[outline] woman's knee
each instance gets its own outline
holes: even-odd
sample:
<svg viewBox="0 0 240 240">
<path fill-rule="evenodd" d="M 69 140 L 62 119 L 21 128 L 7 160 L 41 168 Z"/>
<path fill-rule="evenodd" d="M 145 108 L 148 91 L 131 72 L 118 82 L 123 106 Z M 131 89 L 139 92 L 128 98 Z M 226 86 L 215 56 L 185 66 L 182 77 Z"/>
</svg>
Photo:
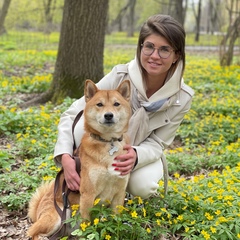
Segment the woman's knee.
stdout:
<svg viewBox="0 0 240 240">
<path fill-rule="evenodd" d="M 131 194 L 135 196 L 140 196 L 141 198 L 145 199 L 156 193 L 159 187 L 159 183 L 158 185 L 159 180 L 163 177 L 163 168 L 161 160 L 147 165 L 131 173 L 127 189 L 127 191 Z"/>
<path fill-rule="evenodd" d="M 134 196 L 138 196 L 142 198 L 142 199 L 146 199 L 157 192 L 159 186 L 157 182 L 144 182 L 146 183 L 139 185 L 141 184 L 128 184 L 127 191 L 129 193 Z"/>
</svg>

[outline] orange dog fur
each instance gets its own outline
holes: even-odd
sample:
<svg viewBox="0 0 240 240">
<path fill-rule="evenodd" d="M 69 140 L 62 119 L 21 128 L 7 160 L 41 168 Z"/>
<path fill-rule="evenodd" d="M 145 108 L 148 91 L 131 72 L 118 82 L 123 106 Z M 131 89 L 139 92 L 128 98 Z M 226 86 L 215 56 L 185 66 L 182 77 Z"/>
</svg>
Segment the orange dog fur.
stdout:
<svg viewBox="0 0 240 240">
<path fill-rule="evenodd" d="M 90 215 L 89 210 L 93 205 L 95 199 L 100 198 L 103 203 L 110 202 L 110 207 L 117 213 L 116 206 L 123 205 L 129 174 L 121 177 L 120 172 L 114 170 L 113 164 L 116 156 L 126 153 L 122 148 L 129 143 L 129 139 L 126 133 L 128 127 L 128 123 L 131 115 L 131 108 L 129 103 L 131 90 L 129 80 L 123 81 L 116 90 L 99 90 L 95 84 L 90 80 L 86 80 L 84 93 L 85 95 L 86 106 L 84 110 L 84 124 L 85 132 L 80 145 L 81 173 L 81 177 L 80 194 L 72 193 L 69 194 L 69 201 L 70 205 L 80 204 L 80 209 L 81 219 L 90 220 Z M 61 224 L 61 220 L 54 206 L 54 181 L 41 185 L 37 190 L 30 201 L 28 215 L 34 224 L 28 229 L 28 234 L 33 240 L 37 240 L 39 235 L 46 236 L 50 236 L 58 230 Z M 63 208 L 62 194 L 61 190 L 62 188 L 61 183 L 58 189 L 56 200 L 59 206 Z M 59 182 L 62 183 L 64 178 L 63 173 Z M 68 228 L 67 235 L 71 234 L 71 229 Z M 68 217 L 72 214 L 68 211 Z"/>
</svg>

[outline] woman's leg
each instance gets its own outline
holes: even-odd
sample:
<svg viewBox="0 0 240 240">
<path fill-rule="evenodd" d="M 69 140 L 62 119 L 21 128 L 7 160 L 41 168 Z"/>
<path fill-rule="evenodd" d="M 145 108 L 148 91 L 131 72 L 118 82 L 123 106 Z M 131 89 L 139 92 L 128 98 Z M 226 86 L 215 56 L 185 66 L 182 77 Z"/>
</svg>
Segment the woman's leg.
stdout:
<svg viewBox="0 0 240 240">
<path fill-rule="evenodd" d="M 133 195 L 134 196 L 139 196 L 144 199 L 145 199 L 149 197 L 156 192 L 159 187 L 158 183 L 159 181 L 163 176 L 163 165 L 161 159 L 160 160 L 153 163 L 147 165 L 134 171 L 130 174 L 130 177 L 127 189 L 127 192 Z"/>
</svg>

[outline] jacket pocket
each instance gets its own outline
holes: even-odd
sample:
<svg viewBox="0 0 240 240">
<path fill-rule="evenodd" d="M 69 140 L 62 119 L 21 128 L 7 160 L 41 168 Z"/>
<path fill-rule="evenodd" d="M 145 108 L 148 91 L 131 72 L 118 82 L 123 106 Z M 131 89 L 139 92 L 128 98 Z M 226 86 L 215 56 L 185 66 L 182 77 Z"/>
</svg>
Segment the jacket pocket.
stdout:
<svg viewBox="0 0 240 240">
<path fill-rule="evenodd" d="M 167 113 L 167 111 L 162 111 L 164 112 L 155 112 L 153 116 L 150 116 L 149 123 L 149 132 L 151 132 L 156 129 L 166 125 L 170 123 L 170 119 Z"/>
</svg>

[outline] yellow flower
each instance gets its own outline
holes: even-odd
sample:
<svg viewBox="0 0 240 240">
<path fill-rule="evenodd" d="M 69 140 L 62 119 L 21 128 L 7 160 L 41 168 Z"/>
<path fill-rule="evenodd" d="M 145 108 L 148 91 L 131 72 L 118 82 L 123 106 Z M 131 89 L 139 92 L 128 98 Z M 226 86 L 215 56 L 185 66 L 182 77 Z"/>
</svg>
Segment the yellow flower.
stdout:
<svg viewBox="0 0 240 240">
<path fill-rule="evenodd" d="M 137 218 L 138 215 L 136 211 L 133 211 L 131 214 L 131 215 L 133 218 Z"/>
<path fill-rule="evenodd" d="M 87 226 L 88 225 L 84 222 L 80 224 L 81 229 L 84 231 L 86 230 Z"/>
<path fill-rule="evenodd" d="M 220 215 L 222 213 L 220 212 L 222 211 L 219 210 L 215 211 L 216 216 L 217 215 Z"/>
<path fill-rule="evenodd" d="M 97 218 L 95 218 L 94 221 L 94 225 L 97 225 L 99 223 L 99 219 Z"/>
<path fill-rule="evenodd" d="M 156 214 L 155 212 L 155 216 L 159 217 L 163 214 L 161 212 L 157 212 Z"/>
<path fill-rule="evenodd" d="M 76 214 L 76 210 L 72 211 L 72 216 L 73 218 Z"/>
<path fill-rule="evenodd" d="M 164 208 L 159 209 L 164 212 L 167 212 L 167 210 L 168 209 Z"/>
<path fill-rule="evenodd" d="M 138 199 L 138 204 L 143 204 L 143 201 L 141 197 L 137 196 L 138 197 L 134 197 Z"/>
<path fill-rule="evenodd" d="M 213 197 L 210 197 L 206 200 L 210 203 L 214 203 Z"/>
<path fill-rule="evenodd" d="M 10 109 L 10 112 L 15 112 L 16 111 L 16 107 L 14 107 Z"/>
<path fill-rule="evenodd" d="M 227 219 L 226 218 L 222 216 L 223 217 L 220 217 L 218 218 L 219 222 L 227 222 Z"/>
<path fill-rule="evenodd" d="M 116 206 L 116 207 L 119 213 L 121 213 L 125 210 L 126 211 L 128 211 L 128 209 L 121 205 L 120 205 Z"/>
<path fill-rule="evenodd" d="M 98 204 L 99 203 L 101 199 L 100 198 L 96 198 L 98 199 L 95 199 L 94 204 L 94 206 Z"/>
<path fill-rule="evenodd" d="M 214 217 L 207 212 L 206 211 L 205 216 L 209 221 L 213 220 Z"/>
<path fill-rule="evenodd" d="M 185 206 L 181 208 L 183 209 L 181 210 L 186 210 L 187 208 L 187 206 Z"/>
<path fill-rule="evenodd" d="M 149 228 L 148 228 L 145 230 L 149 233 L 151 233 L 151 229 Z"/>
<path fill-rule="evenodd" d="M 230 200 L 231 201 L 235 199 L 231 196 L 229 195 L 227 196 L 225 196 L 224 199 L 226 201 Z"/>
<path fill-rule="evenodd" d="M 85 232 L 86 228 L 90 225 L 90 222 L 86 224 L 86 222 L 84 222 L 80 224 L 80 226 L 83 232 L 84 230 Z"/>
<path fill-rule="evenodd" d="M 80 209 L 79 208 L 79 204 L 76 204 L 71 206 L 72 211 Z"/>
<path fill-rule="evenodd" d="M 106 240 L 110 240 L 111 238 L 111 236 L 110 235 L 106 235 L 105 238 Z"/>
<path fill-rule="evenodd" d="M 53 179 L 53 177 L 51 176 L 45 176 L 44 175 L 43 180 L 46 181 Z"/>
<path fill-rule="evenodd" d="M 43 162 L 38 168 L 40 169 L 47 166 L 47 165 L 48 164 Z"/>
<path fill-rule="evenodd" d="M 182 221 L 183 220 L 183 216 L 181 215 L 180 214 L 177 218 L 177 220 Z"/>
<path fill-rule="evenodd" d="M 146 209 L 144 208 L 142 209 L 143 213 L 143 216 L 146 217 Z"/>
<path fill-rule="evenodd" d="M 164 181 L 160 180 L 159 182 L 159 186 L 162 187 L 164 186 Z"/>
<path fill-rule="evenodd" d="M 210 181 L 208 184 L 208 188 L 212 188 L 213 186 L 213 185 Z"/>
<path fill-rule="evenodd" d="M 206 240 L 210 239 L 210 235 L 204 230 L 202 230 L 201 233 Z"/>
<path fill-rule="evenodd" d="M 17 139 L 19 139 L 20 138 L 22 134 L 20 133 L 17 134 Z"/>
<path fill-rule="evenodd" d="M 178 173 L 174 173 L 174 177 L 178 179 L 179 177 L 180 179 L 180 174 Z"/>
<path fill-rule="evenodd" d="M 211 226 L 210 229 L 212 233 L 216 233 L 216 228 L 215 228 Z"/>
<path fill-rule="evenodd" d="M 194 196 L 193 199 L 198 202 L 200 199 L 200 197 L 198 196 Z"/>
</svg>

